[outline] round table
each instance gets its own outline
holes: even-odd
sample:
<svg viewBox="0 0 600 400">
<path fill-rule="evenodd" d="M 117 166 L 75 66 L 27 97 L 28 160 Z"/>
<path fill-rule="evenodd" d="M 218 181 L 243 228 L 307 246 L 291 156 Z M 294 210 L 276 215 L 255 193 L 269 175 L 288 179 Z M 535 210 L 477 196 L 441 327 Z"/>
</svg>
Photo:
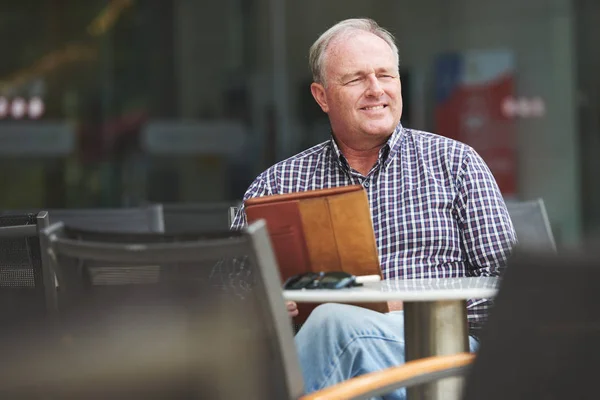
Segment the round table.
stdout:
<svg viewBox="0 0 600 400">
<path fill-rule="evenodd" d="M 492 277 L 464 277 L 460 278 L 413 279 L 401 280 L 386 280 L 375 282 L 365 282 L 363 286 L 345 289 L 291 290 L 284 290 L 284 299 L 299 302 L 374 302 L 389 301 L 422 302 L 458 300 L 465 300 L 473 298 L 485 298 L 494 297 L 497 290 L 498 278 Z"/>
<path fill-rule="evenodd" d="M 409 279 L 405 280 L 387 280 L 376 282 L 365 282 L 363 286 L 336 290 L 323 289 L 303 290 L 284 290 L 283 295 L 286 300 L 298 302 L 330 302 L 349 303 L 393 301 L 400 301 L 404 302 L 405 336 L 405 360 L 409 361 L 432 356 L 452 354 L 469 351 L 469 343 L 466 304 L 466 300 L 490 298 L 495 296 L 499 283 L 497 277 L 464 277 L 458 278 Z M 459 378 L 450 378 L 441 381 L 408 389 L 408 399 L 459 399 L 463 380 Z"/>
</svg>

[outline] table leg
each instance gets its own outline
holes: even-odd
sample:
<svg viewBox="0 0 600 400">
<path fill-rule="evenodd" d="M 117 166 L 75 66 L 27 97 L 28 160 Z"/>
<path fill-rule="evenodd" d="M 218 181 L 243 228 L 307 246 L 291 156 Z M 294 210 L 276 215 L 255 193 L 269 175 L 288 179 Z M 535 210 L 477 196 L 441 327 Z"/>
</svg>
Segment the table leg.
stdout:
<svg viewBox="0 0 600 400">
<path fill-rule="evenodd" d="M 405 334 L 405 352 L 406 362 L 432 356 L 452 354 L 469 351 L 469 344 L 466 305 L 466 301 L 462 300 L 454 301 L 412 302 L 404 302 Z M 407 389 L 407 396 L 409 400 L 458 400 L 460 397 L 464 379 L 460 377 L 453 377 Z"/>
</svg>

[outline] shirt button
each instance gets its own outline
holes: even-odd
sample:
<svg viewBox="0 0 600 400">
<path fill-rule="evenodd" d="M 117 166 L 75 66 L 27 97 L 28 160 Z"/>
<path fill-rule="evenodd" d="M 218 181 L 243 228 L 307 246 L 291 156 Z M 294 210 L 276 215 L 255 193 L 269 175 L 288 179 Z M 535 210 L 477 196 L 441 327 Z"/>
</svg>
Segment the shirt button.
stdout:
<svg viewBox="0 0 600 400">
<path fill-rule="evenodd" d="M 368 188 L 370 184 L 369 183 L 368 181 L 365 181 L 363 184 L 364 187 L 367 188 Z"/>
</svg>

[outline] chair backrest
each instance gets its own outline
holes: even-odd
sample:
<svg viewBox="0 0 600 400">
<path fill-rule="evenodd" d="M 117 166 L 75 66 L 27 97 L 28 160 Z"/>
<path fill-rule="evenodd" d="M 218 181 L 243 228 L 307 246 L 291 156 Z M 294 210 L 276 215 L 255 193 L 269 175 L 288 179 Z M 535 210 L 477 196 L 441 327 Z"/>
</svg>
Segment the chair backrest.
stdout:
<svg viewBox="0 0 600 400">
<path fill-rule="evenodd" d="M 86 229 L 128 232 L 164 232 L 164 222 L 163 211 L 161 205 L 157 204 L 143 207 L 119 208 L 97 209 L 77 209 L 49 210 L 50 223 L 61 221 L 70 226 Z"/>
<path fill-rule="evenodd" d="M 228 202 L 221 202 L 219 203 L 172 204 L 163 204 L 163 209 L 165 224 L 165 232 L 170 233 L 195 232 L 209 232 L 217 230 L 227 230 L 231 224 L 230 208 L 236 203 Z"/>
<path fill-rule="evenodd" d="M 148 206 L 125 208 L 76 209 L 52 209 L 48 210 L 48 215 L 50 223 L 63 222 L 70 226 L 85 229 L 130 232 L 164 232 L 164 226 L 162 206 L 158 204 Z"/>
<path fill-rule="evenodd" d="M 11 365 L 7 374 L 0 375 L 0 394 L 22 394 L 29 386 L 48 395 L 70 393 L 120 396 L 151 389 L 151 394 L 163 393 L 195 393 L 197 398 L 243 398 L 280 399 L 298 398 L 303 392 L 301 375 L 296 357 L 290 320 L 285 309 L 276 263 L 264 223 L 258 222 L 241 231 L 207 235 L 114 234 L 111 242 L 104 232 L 88 232 L 54 224 L 44 231 L 42 236 L 47 241 L 53 267 L 57 270 L 61 292 L 74 292 L 78 301 L 61 307 L 61 319 L 69 334 L 69 342 L 78 350 L 74 353 L 58 351 L 58 346 L 47 346 L 44 353 Z M 158 266 L 159 274 L 143 282 L 103 279 L 93 269 L 107 268 L 119 276 L 118 266 Z M 111 300 L 96 289 L 103 286 L 115 286 L 122 292 Z"/>
<path fill-rule="evenodd" d="M 507 208 L 515 229 L 519 243 L 518 247 L 523 249 L 535 251 L 556 251 L 556 245 L 543 200 L 542 198 L 536 200 L 519 202 L 515 201 L 506 201 Z"/>
<path fill-rule="evenodd" d="M 481 341 L 477 356 L 468 376 L 464 400 L 487 399 L 540 399 L 553 398 L 594 399 L 598 397 L 596 369 L 589 366 L 600 365 L 600 352 L 598 348 L 600 336 L 600 254 L 597 250 L 592 254 L 574 253 L 517 255 L 508 265 L 487 323 L 480 337 Z"/>
<path fill-rule="evenodd" d="M 0 215 L 0 327 L 9 329 L 11 324 L 28 323 L 52 314 L 56 306 L 56 291 L 54 277 L 45 259 L 40 243 L 39 232 L 48 226 L 48 215 L 46 211 L 36 214 Z"/>
</svg>

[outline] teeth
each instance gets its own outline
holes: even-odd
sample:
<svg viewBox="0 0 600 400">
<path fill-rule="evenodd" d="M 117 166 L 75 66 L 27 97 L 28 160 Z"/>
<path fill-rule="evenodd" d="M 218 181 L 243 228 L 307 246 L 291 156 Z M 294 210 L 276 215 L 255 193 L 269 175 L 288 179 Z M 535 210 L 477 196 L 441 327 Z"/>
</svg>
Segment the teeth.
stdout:
<svg viewBox="0 0 600 400">
<path fill-rule="evenodd" d="M 380 106 L 366 107 L 365 106 L 365 110 L 376 110 L 383 109 L 384 107 L 384 105 L 378 105 Z"/>
</svg>

